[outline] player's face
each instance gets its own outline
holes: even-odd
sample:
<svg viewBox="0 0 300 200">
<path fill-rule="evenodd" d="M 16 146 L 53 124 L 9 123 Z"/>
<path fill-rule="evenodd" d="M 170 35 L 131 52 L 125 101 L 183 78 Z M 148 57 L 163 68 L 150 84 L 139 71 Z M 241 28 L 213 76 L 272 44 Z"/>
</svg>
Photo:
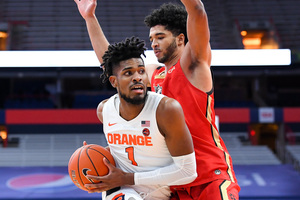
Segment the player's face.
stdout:
<svg viewBox="0 0 300 200">
<path fill-rule="evenodd" d="M 116 74 L 116 76 L 111 76 L 110 80 L 112 84 L 117 90 L 121 98 L 128 102 L 129 103 L 138 105 L 144 103 L 146 98 L 147 90 L 148 77 L 146 73 L 144 63 L 142 59 L 140 58 L 133 58 L 123 61 L 120 62 L 119 67 L 116 68 L 114 74 Z"/>
<path fill-rule="evenodd" d="M 165 26 L 160 25 L 156 25 L 156 26 L 150 28 L 150 32 L 149 37 L 151 43 L 151 47 L 153 48 L 155 55 L 160 63 L 165 63 L 171 60 L 172 59 L 177 48 L 176 38 L 173 36 L 172 32 L 165 29 Z"/>
</svg>

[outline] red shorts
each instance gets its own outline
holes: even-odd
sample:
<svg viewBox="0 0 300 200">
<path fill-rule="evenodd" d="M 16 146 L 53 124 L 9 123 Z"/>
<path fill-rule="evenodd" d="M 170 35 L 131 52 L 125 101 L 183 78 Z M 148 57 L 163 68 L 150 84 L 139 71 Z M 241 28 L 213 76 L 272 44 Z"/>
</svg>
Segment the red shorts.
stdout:
<svg viewBox="0 0 300 200">
<path fill-rule="evenodd" d="M 190 187 L 188 188 L 179 188 L 173 189 L 172 187 L 172 195 L 170 199 L 171 200 L 179 200 L 177 199 L 184 200 L 239 200 L 239 196 L 238 194 L 240 190 L 240 188 L 237 183 L 234 183 L 230 181 L 226 180 L 216 180 L 202 185 Z"/>
</svg>

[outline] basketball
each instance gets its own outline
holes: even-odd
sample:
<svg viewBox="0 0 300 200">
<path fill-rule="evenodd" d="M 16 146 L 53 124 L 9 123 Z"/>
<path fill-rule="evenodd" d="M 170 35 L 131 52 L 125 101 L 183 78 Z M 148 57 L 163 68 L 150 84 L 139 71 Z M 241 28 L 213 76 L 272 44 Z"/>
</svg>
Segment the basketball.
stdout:
<svg viewBox="0 0 300 200">
<path fill-rule="evenodd" d="M 109 151 L 103 147 L 95 144 L 91 144 L 89 145 L 85 145 L 79 148 L 74 152 L 70 158 L 68 165 L 68 169 L 69 175 L 74 184 L 78 187 L 83 190 L 88 191 L 84 186 L 85 184 L 98 183 L 98 182 L 87 178 L 86 175 L 102 176 L 107 175 L 109 171 L 108 167 L 103 163 L 103 158 L 109 159 L 107 160 L 115 166 L 115 162 Z"/>
</svg>

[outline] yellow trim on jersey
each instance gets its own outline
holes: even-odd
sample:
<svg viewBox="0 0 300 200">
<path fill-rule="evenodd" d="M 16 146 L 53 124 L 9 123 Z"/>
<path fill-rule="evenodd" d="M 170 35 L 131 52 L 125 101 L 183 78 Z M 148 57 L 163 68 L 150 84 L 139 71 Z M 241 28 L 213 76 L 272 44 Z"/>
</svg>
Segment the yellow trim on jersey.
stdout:
<svg viewBox="0 0 300 200">
<path fill-rule="evenodd" d="M 223 151 L 223 148 L 220 142 L 220 139 L 219 134 L 215 127 L 213 125 L 212 128 L 212 132 L 213 138 L 217 147 Z M 210 123 L 211 125 L 212 123 L 212 112 L 211 105 L 212 99 L 210 95 L 208 95 L 207 111 L 206 116 L 208 120 Z"/>
<path fill-rule="evenodd" d="M 218 131 L 215 127 L 211 125 L 211 128 L 213 139 L 217 147 L 223 151 L 225 156 L 225 161 L 228 167 L 228 168 L 227 172 L 232 182 L 236 182 L 235 181 L 233 177 L 232 170 L 230 163 L 230 157 L 228 153 L 224 151 L 224 149 L 222 145 L 221 145 L 219 132 Z M 207 111 L 206 116 L 210 124 L 212 124 L 212 112 L 211 105 L 212 99 L 210 95 L 208 95 L 207 106 Z"/>
<path fill-rule="evenodd" d="M 212 99 L 210 95 L 207 95 L 207 99 L 208 97 L 207 102 L 207 106 L 206 110 L 207 114 L 206 112 L 206 117 L 211 124 L 212 120 L 211 115 L 212 112 L 211 107 L 211 103 Z"/>
<path fill-rule="evenodd" d="M 228 168 L 227 172 L 229 175 L 230 179 L 234 184 L 235 182 L 235 181 L 233 177 L 232 171 L 233 171 L 231 168 L 229 154 L 226 152 L 224 152 L 225 156 L 225 158 Z"/>
<path fill-rule="evenodd" d="M 154 79 L 164 79 L 166 77 L 165 72 L 166 71 L 163 71 L 157 75 L 154 76 Z"/>
<path fill-rule="evenodd" d="M 223 146 L 221 145 L 219 133 L 218 132 L 214 126 L 212 126 L 212 130 L 213 138 L 215 142 L 215 143 L 219 149 L 222 149 L 220 150 L 224 151 Z"/>
<path fill-rule="evenodd" d="M 226 180 L 220 185 L 220 190 L 222 198 L 222 200 L 229 200 L 228 194 L 227 192 L 227 188 L 230 186 L 231 182 Z"/>
</svg>

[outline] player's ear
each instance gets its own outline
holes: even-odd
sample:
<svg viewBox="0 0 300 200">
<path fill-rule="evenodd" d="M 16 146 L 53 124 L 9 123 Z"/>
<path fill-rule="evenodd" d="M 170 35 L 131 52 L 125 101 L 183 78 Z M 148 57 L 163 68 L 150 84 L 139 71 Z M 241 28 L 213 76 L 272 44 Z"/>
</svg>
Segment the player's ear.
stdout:
<svg viewBox="0 0 300 200">
<path fill-rule="evenodd" d="M 184 45 L 185 39 L 185 37 L 183 33 L 182 33 L 178 35 L 177 38 L 177 42 L 178 46 Z"/>
<path fill-rule="evenodd" d="M 109 77 L 110 84 L 111 82 L 112 87 L 116 88 L 117 87 L 117 83 L 116 76 L 112 75 Z"/>
</svg>

